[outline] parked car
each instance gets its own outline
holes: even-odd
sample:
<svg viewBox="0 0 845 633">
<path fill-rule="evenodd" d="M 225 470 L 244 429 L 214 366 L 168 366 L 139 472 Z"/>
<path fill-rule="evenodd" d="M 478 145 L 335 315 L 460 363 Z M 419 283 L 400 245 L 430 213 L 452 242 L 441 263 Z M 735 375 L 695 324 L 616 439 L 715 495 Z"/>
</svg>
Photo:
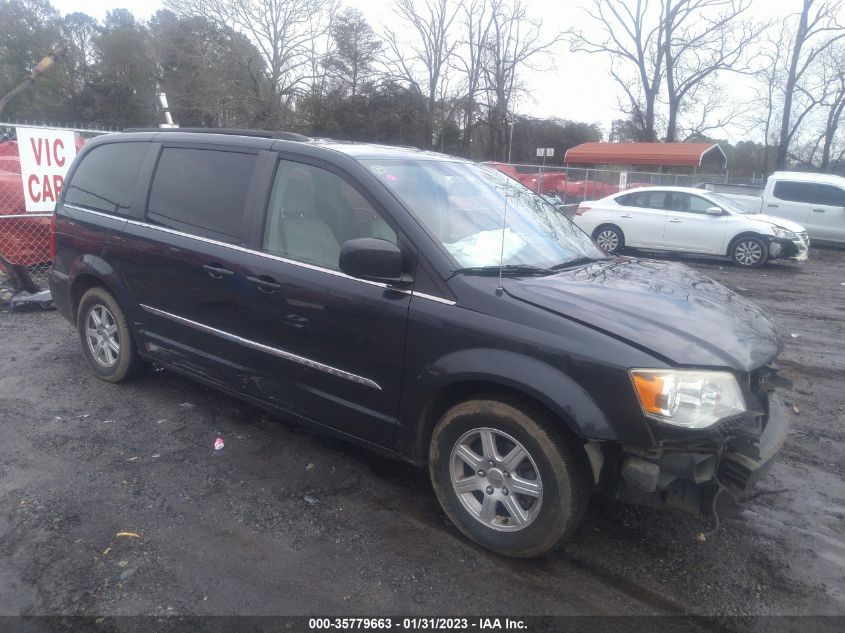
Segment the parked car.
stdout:
<svg viewBox="0 0 845 633">
<path fill-rule="evenodd" d="M 748 211 L 757 213 L 761 212 L 798 223 L 805 227 L 810 238 L 815 241 L 832 244 L 845 245 L 845 177 L 826 174 L 794 172 L 775 172 L 769 176 L 761 195 L 723 194 L 736 205 Z"/>
<path fill-rule="evenodd" d="M 703 189 L 712 193 L 732 194 L 756 196 L 760 196 L 764 188 L 762 185 L 750 184 L 718 183 L 719 182 L 702 182 L 695 185 L 695 188 Z"/>
<path fill-rule="evenodd" d="M 608 253 L 618 254 L 626 247 L 723 256 L 730 257 L 736 265 L 746 267 L 759 267 L 769 259 L 788 258 L 800 261 L 808 257 L 809 240 L 803 226 L 785 219 L 744 211 L 723 194 L 711 193 L 701 189 L 674 187 L 650 187 L 625 192 L 580 205 L 573 218 L 576 224 L 595 239 L 596 243 Z"/>
<path fill-rule="evenodd" d="M 496 169 L 518 181 L 535 193 L 540 193 L 544 195 L 564 194 L 567 178 L 567 173 L 553 171 L 545 172 L 522 173 L 518 171 L 515 165 L 507 163 L 491 162 L 483 163 Z"/>
<path fill-rule="evenodd" d="M 94 374 L 111 383 L 129 379 L 153 362 L 269 410 L 311 424 L 384 454 L 426 466 L 436 495 L 449 519 L 469 538 L 504 555 L 524 557 L 542 554 L 566 539 L 581 521 L 590 494 L 600 493 L 633 503 L 707 511 L 732 496 L 741 497 L 769 465 L 787 433 L 785 406 L 772 390 L 773 361 L 783 347 L 775 325 L 753 303 L 681 264 L 606 256 L 581 230 L 537 196 L 495 170 L 457 158 L 412 150 L 246 132 L 218 133 L 173 130 L 115 134 L 89 142 L 75 159 L 55 213 L 51 287 L 58 310 L 77 328 L 84 357 Z"/>
</svg>

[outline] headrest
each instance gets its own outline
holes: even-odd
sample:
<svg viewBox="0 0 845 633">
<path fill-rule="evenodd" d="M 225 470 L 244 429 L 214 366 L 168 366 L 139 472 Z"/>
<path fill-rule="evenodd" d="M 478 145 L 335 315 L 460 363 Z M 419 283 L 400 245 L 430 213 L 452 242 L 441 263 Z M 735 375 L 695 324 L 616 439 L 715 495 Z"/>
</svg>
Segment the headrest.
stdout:
<svg viewBox="0 0 845 633">
<path fill-rule="evenodd" d="M 308 217 L 309 218 L 314 216 L 314 189 L 311 181 L 300 177 L 295 177 L 288 181 L 285 191 L 283 202 L 283 213 L 286 218 Z"/>
</svg>

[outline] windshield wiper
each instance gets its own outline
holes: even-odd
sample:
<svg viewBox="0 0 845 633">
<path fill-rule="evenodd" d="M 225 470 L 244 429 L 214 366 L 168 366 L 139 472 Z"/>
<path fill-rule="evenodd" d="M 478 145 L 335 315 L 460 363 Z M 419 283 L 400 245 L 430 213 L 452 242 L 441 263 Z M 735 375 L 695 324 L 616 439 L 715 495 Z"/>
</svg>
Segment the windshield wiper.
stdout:
<svg viewBox="0 0 845 633">
<path fill-rule="evenodd" d="M 609 257 L 585 257 L 576 258 L 562 262 L 551 267 L 551 270 L 555 271 L 567 268 L 581 265 L 593 262 L 594 261 L 605 261 L 613 258 Z"/>
<path fill-rule="evenodd" d="M 501 267 L 502 274 L 511 276 L 530 275 L 547 275 L 552 274 L 556 271 L 550 269 L 522 264 L 506 265 Z M 500 266 L 496 265 L 487 266 L 469 267 L 458 269 L 454 272 L 475 275 L 499 275 Z"/>
</svg>

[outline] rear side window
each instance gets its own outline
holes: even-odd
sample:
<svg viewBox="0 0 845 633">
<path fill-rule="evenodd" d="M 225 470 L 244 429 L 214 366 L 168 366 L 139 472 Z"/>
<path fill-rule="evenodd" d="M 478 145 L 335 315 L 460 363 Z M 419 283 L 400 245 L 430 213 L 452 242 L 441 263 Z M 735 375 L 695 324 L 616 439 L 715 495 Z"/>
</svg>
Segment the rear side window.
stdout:
<svg viewBox="0 0 845 633">
<path fill-rule="evenodd" d="M 812 204 L 816 202 L 814 192 L 815 187 L 810 183 L 782 181 L 775 182 L 773 194 L 776 198 L 781 200 Z"/>
<path fill-rule="evenodd" d="M 649 192 L 636 192 L 625 196 L 622 204 L 626 206 L 655 209 L 664 209 L 666 193 L 662 191 L 651 191 Z"/>
<path fill-rule="evenodd" d="M 818 190 L 817 195 L 818 200 L 817 204 L 840 207 L 845 207 L 845 190 L 829 185 L 817 185 Z"/>
<path fill-rule="evenodd" d="M 65 188 L 64 202 L 103 212 L 124 215 L 128 214 L 134 193 L 135 185 L 148 144 L 139 142 L 125 142 L 102 145 L 91 150 L 85 154 L 80 165 L 76 168 L 71 181 Z"/>
<path fill-rule="evenodd" d="M 245 203 L 256 159 L 256 154 L 207 149 L 177 148 L 164 148 L 160 157 L 152 183 L 147 216 L 148 221 L 188 233 L 193 233 L 232 243 L 241 242 L 243 235 Z"/>
<path fill-rule="evenodd" d="M 832 206 L 845 206 L 845 190 L 829 185 L 798 182 L 780 181 L 775 183 L 774 196 L 781 200 L 812 204 Z"/>
</svg>

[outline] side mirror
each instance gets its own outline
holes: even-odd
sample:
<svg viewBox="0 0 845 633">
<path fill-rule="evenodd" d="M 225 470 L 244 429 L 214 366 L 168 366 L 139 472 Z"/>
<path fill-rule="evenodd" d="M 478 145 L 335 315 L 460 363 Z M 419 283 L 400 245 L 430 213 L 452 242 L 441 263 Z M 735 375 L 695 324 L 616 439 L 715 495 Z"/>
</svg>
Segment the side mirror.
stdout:
<svg viewBox="0 0 845 633">
<path fill-rule="evenodd" d="M 394 244 L 386 240 L 373 238 L 359 238 L 346 241 L 342 246 L 339 258 L 339 267 L 340 271 L 350 276 L 367 280 L 395 284 L 407 283 L 411 279 L 402 273 L 403 259 L 400 249 Z"/>
<path fill-rule="evenodd" d="M 714 206 L 712 207 L 707 208 L 706 213 L 710 215 L 723 215 L 723 211 L 720 207 Z"/>
</svg>

